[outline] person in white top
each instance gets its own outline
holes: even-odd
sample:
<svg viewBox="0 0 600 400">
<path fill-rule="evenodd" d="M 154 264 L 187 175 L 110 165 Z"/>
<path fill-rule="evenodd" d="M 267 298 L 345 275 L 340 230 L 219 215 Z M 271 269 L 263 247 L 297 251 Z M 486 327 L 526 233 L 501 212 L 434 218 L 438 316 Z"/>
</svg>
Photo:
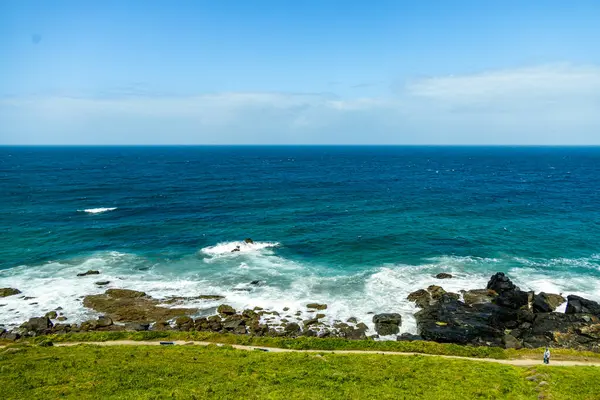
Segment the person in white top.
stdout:
<svg viewBox="0 0 600 400">
<path fill-rule="evenodd" d="M 549 364 L 550 358 L 550 351 L 548 347 L 546 347 L 545 351 L 543 356 L 544 364 Z"/>
</svg>

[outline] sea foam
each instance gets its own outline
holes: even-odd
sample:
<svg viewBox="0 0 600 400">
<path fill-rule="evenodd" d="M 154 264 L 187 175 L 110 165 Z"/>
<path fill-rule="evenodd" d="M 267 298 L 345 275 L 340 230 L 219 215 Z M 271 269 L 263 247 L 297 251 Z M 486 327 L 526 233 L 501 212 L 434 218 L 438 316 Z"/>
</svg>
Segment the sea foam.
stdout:
<svg viewBox="0 0 600 400">
<path fill-rule="evenodd" d="M 111 211 L 113 211 L 117 209 L 117 207 L 112 207 L 110 208 L 94 208 L 90 209 L 76 210 L 79 212 L 83 212 L 91 214 L 97 214 L 106 212 Z"/>
</svg>

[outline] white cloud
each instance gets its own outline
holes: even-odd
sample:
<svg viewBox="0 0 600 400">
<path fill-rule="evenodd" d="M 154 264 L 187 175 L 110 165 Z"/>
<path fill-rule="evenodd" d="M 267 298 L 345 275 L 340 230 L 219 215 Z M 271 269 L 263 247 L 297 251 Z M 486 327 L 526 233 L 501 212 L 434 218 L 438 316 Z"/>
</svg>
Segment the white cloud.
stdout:
<svg viewBox="0 0 600 400">
<path fill-rule="evenodd" d="M 375 98 L 341 98 L 330 93 L 222 93 L 183 97 L 133 96 L 106 98 L 52 96 L 48 97 L 0 99 L 0 143 L 310 143 L 473 143 L 490 144 L 511 143 L 534 144 L 600 144 L 600 68 L 595 66 L 551 65 L 518 69 L 494 71 L 462 76 L 433 77 L 410 82 L 394 96 Z"/>
</svg>

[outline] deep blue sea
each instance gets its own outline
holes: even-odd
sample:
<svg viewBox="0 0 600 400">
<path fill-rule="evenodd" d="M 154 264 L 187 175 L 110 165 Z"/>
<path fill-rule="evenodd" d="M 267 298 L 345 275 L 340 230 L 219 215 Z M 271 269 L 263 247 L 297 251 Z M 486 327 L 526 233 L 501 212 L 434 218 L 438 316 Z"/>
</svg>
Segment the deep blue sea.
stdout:
<svg viewBox="0 0 600 400">
<path fill-rule="evenodd" d="M 404 299 L 410 292 L 436 282 L 448 290 L 483 287 L 492 273 L 504 270 L 522 288 L 581 295 L 600 300 L 600 147 L 204 147 L 0 147 L 0 287 L 18 287 L 24 294 L 0 299 L 0 324 L 12 325 L 60 306 L 71 322 L 93 315 L 81 307 L 81 296 L 105 291 L 93 282 L 109 279 L 109 286 L 143 290 L 156 297 L 222 294 L 235 307 L 302 310 L 307 302 L 327 302 L 330 321 L 355 316 L 369 323 L 369 312 L 401 312 L 404 316 L 403 331 L 414 331 L 413 306 Z M 189 303 L 209 312 L 218 303 L 202 301 Z M 432 276 L 441 271 L 451 272 L 456 278 L 440 281 Z M 75 277 L 88 269 L 100 269 L 100 276 Z M 241 242 L 252 237 L 254 245 Z"/>
</svg>

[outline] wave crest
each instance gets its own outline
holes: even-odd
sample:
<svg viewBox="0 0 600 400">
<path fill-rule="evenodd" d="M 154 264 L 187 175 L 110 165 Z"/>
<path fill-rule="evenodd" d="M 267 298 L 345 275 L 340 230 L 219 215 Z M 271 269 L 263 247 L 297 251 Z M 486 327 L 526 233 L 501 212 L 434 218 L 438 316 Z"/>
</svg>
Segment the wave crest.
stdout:
<svg viewBox="0 0 600 400">
<path fill-rule="evenodd" d="M 223 242 L 213 246 L 206 247 L 201 249 L 201 252 L 210 256 L 216 256 L 229 254 L 242 253 L 258 252 L 262 250 L 273 248 L 280 246 L 280 243 L 276 242 L 259 242 L 247 243 L 243 241 L 234 241 L 232 242 Z"/>
<path fill-rule="evenodd" d="M 79 212 L 83 212 L 91 214 L 95 214 L 102 213 L 110 211 L 113 211 L 117 209 L 117 207 L 111 207 L 109 208 L 93 208 L 89 209 L 77 210 Z"/>
</svg>

